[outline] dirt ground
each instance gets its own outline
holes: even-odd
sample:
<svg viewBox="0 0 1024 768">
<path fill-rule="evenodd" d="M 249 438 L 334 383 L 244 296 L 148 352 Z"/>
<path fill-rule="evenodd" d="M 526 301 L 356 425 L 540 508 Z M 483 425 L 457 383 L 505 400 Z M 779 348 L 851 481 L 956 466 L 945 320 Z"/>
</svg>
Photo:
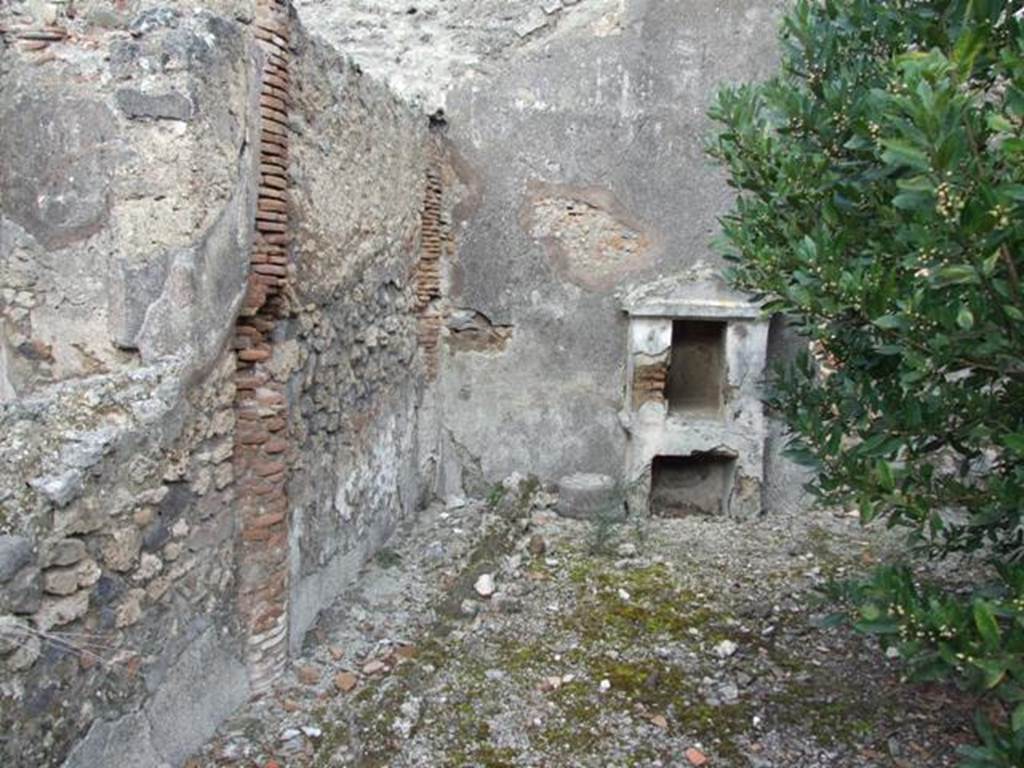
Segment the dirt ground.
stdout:
<svg viewBox="0 0 1024 768">
<path fill-rule="evenodd" d="M 816 590 L 829 578 L 853 576 L 891 555 L 900 540 L 890 531 L 862 528 L 855 518 L 822 510 L 743 522 L 707 518 L 576 521 L 555 514 L 556 498 L 524 484 L 454 508 L 430 507 L 369 565 L 356 586 L 323 615 L 289 677 L 276 691 L 229 721 L 193 764 L 197 766 L 396 766 L 525 766 L 672 766 L 838 768 L 936 768 L 955 764 L 955 745 L 971 741 L 970 702 L 953 689 L 900 683 L 900 667 L 871 641 L 844 627 L 820 628 L 820 619 L 831 609 Z"/>
</svg>

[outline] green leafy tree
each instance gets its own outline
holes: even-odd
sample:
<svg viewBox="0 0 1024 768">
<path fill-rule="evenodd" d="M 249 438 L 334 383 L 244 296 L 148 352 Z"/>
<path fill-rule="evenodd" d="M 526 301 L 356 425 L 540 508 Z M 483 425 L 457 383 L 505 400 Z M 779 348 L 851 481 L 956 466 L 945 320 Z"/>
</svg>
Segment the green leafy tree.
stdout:
<svg viewBox="0 0 1024 768">
<path fill-rule="evenodd" d="M 735 285 L 766 297 L 769 310 L 781 312 L 812 342 L 819 360 L 805 360 L 777 380 L 775 403 L 794 431 L 794 453 L 817 468 L 816 490 L 830 503 L 857 504 L 865 522 L 882 515 L 917 529 L 939 547 L 975 547 L 988 541 L 1010 557 L 1021 556 L 1024 501 L 1024 298 L 1020 287 L 1024 234 L 1024 31 L 1017 4 L 994 0 L 801 0 L 784 23 L 782 74 L 771 81 L 722 90 L 711 116 L 725 126 L 711 148 L 741 194 L 723 224 Z"/>
<path fill-rule="evenodd" d="M 967 766 L 1024 766 L 1024 359 L 1024 3 L 1004 0 L 799 0 L 783 22 L 781 72 L 770 81 L 721 90 L 711 115 L 721 126 L 710 148 L 738 192 L 734 210 L 723 219 L 723 242 L 733 284 L 759 296 L 809 341 L 809 353 L 774 377 L 772 404 L 790 425 L 792 455 L 816 469 L 813 487 L 824 503 L 857 507 L 865 524 L 879 518 L 909 528 L 918 547 L 935 556 L 956 550 L 981 551 L 999 564 L 1001 586 L 994 597 L 964 601 L 914 584 L 906 568 L 877 573 L 870 583 L 847 586 L 842 596 L 858 609 L 858 625 L 896 646 L 919 677 L 951 675 L 964 684 L 992 692 L 1008 706 L 1005 722 L 979 721 L 980 745 L 964 752 Z"/>
</svg>

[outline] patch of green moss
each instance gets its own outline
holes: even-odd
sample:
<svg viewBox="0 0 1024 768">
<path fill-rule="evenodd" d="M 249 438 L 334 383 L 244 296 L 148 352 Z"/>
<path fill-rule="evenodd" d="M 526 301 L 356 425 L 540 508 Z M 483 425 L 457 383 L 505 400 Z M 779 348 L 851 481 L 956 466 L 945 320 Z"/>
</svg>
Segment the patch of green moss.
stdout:
<svg viewBox="0 0 1024 768">
<path fill-rule="evenodd" d="M 892 722 L 894 707 L 885 703 L 861 688 L 847 685 L 841 680 L 830 678 L 827 684 L 810 681 L 793 681 L 771 699 L 771 710 L 779 724 L 804 729 L 822 746 L 857 746 L 870 734 L 882 732 L 886 723 Z"/>
<path fill-rule="evenodd" d="M 492 509 L 496 508 L 506 493 L 506 488 L 500 483 L 493 486 L 487 496 L 486 503 Z"/>
<path fill-rule="evenodd" d="M 662 637 L 685 640 L 690 637 L 689 630 L 705 628 L 724 621 L 727 617 L 712 610 L 700 601 L 693 592 L 681 588 L 665 565 L 657 564 L 630 570 L 603 570 L 585 561 L 576 563 L 570 568 L 569 579 L 580 587 L 574 611 L 567 617 L 568 627 L 578 632 L 586 643 L 604 640 L 623 640 L 639 636 Z"/>
</svg>

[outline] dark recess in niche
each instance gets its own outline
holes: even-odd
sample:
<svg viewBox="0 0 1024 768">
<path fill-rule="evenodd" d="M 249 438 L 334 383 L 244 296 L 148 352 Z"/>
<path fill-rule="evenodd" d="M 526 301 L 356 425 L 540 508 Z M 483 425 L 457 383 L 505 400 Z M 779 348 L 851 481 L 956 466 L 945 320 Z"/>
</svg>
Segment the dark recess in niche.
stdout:
<svg viewBox="0 0 1024 768">
<path fill-rule="evenodd" d="M 735 467 L 735 457 L 712 453 L 699 453 L 688 456 L 656 456 L 652 462 L 651 475 L 650 511 L 652 515 L 660 517 L 683 517 L 691 515 L 719 515 L 726 512 L 726 502 Z"/>
<path fill-rule="evenodd" d="M 672 331 L 672 343 L 666 393 L 670 412 L 689 411 L 716 413 L 721 409 L 725 380 L 725 322 L 697 320 L 674 320 Z"/>
</svg>

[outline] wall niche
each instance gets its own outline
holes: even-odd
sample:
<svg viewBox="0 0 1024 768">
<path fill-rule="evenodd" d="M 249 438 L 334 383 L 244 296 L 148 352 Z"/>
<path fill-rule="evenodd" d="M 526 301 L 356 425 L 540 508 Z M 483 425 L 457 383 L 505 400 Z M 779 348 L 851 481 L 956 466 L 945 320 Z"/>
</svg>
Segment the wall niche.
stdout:
<svg viewBox="0 0 1024 768">
<path fill-rule="evenodd" d="M 760 306 L 741 293 L 729 289 L 711 268 L 699 264 L 687 273 L 638 287 L 624 297 L 622 306 L 628 317 L 627 382 L 621 421 L 628 435 L 625 473 L 631 512 L 673 517 L 694 514 L 749 518 L 761 513 L 764 449 L 766 434 L 761 391 L 766 361 L 768 319 L 762 316 Z"/>
</svg>

